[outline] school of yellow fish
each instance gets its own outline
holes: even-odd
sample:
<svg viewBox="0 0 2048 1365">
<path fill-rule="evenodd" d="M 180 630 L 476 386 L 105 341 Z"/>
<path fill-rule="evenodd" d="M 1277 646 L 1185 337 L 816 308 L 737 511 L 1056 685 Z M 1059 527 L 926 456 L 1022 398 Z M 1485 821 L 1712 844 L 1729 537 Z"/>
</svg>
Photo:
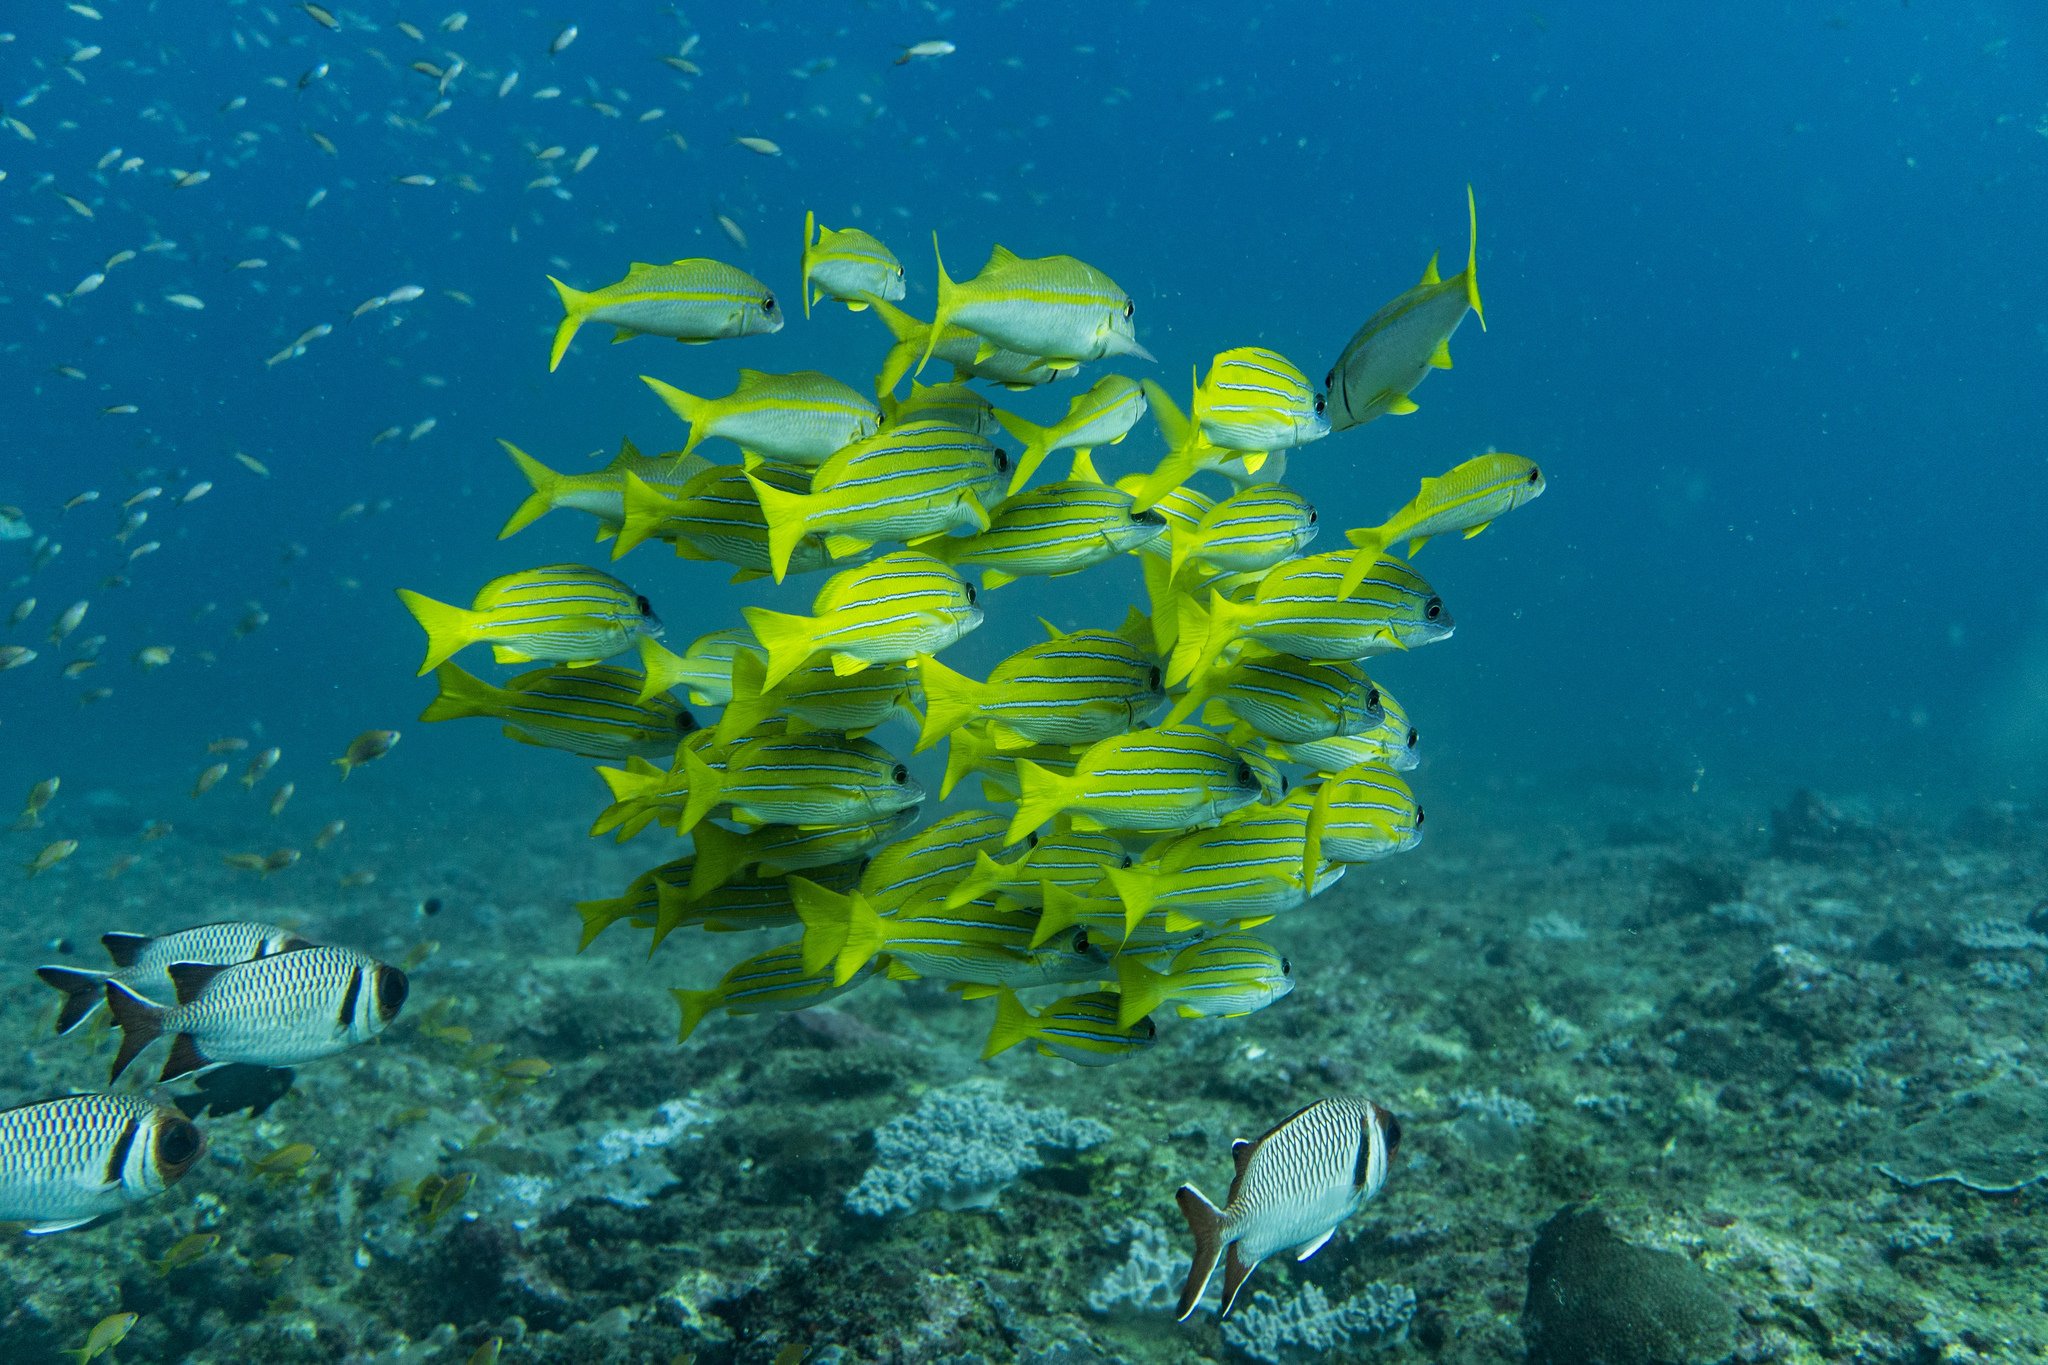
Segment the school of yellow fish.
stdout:
<svg viewBox="0 0 2048 1365">
<path fill-rule="evenodd" d="M 890 338 L 872 392 L 821 373 L 742 369 L 731 392 L 709 398 L 642 376 L 688 430 L 674 450 L 646 455 L 627 442 L 602 470 L 566 474 L 504 441 L 528 489 L 501 538 L 560 508 L 594 517 L 607 565 L 555 563 L 491 579 L 463 607 L 399 591 L 428 638 L 423 665 L 439 689 L 422 720 L 488 717 L 515 740 L 593 758 L 611 797 L 591 833 L 667 845 L 619 895 L 581 904 L 583 946 L 623 921 L 660 943 L 680 928 L 762 932 L 773 940 L 713 982 L 674 989 L 684 1040 L 710 1015 L 804 1010 L 877 978 L 933 980 L 991 1013 L 985 1057 L 1022 1045 L 1084 1065 L 1110 1064 L 1154 1042 L 1154 1016 L 1242 1017 L 1285 997 L 1296 982 L 1279 945 L 1288 919 L 1358 865 L 1414 848 L 1424 816 L 1403 774 L 1417 765 L 1417 731 L 1366 664 L 1449 637 L 1452 614 L 1409 560 L 1432 537 L 1476 534 L 1545 488 L 1534 461 L 1489 451 L 1428 479 L 1407 505 L 1318 554 L 1316 509 L 1282 482 L 1296 451 L 1385 414 L 1406 414 L 1467 313 L 1479 315 L 1476 206 L 1467 192 L 1470 238 L 1464 270 L 1444 279 L 1436 266 L 1365 321 L 1318 386 L 1277 350 L 1247 345 L 1214 356 L 1183 407 L 1163 383 L 1104 372 L 1048 427 L 1003 411 L 969 381 L 1021 391 L 1124 356 L 1145 362 L 1134 300 L 1103 271 L 1068 255 L 1024 258 L 998 245 L 975 275 L 955 280 L 935 242 L 937 311 L 929 322 L 906 313 L 903 263 L 869 232 L 804 223 L 799 311 L 834 302 L 878 316 Z M 632 265 L 618 282 L 587 290 L 553 279 L 564 310 L 548 366 L 562 365 L 585 324 L 696 344 L 781 330 L 790 310 L 769 287 L 731 264 L 694 259 Z M 1019 578 L 1075 574 L 1135 556 L 1143 603 L 1087 629 L 1021 626 L 1015 651 L 979 680 L 938 657 L 988 620 L 990 593 Z M 648 570 L 613 564 L 650 539 L 749 579 L 817 576 L 808 611 L 744 608 L 742 622 L 686 642 L 666 636 Z M 978 789 L 982 804 L 922 820 L 930 795 L 874 733 L 899 716 L 916 726 L 915 751 L 947 746 L 939 802 Z M 1165 446 L 1152 466 L 1106 476 L 1096 460 L 1151 415 Z M 491 683 L 453 661 L 473 644 L 522 672 Z"/>
</svg>

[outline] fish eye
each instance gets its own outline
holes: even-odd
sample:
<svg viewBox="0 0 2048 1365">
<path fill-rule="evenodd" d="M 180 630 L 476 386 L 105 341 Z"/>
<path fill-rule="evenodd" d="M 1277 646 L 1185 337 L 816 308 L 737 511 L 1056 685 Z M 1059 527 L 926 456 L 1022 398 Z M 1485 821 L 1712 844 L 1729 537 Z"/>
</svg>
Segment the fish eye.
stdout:
<svg viewBox="0 0 2048 1365">
<path fill-rule="evenodd" d="M 899 265 L 894 268 L 894 275 L 899 280 L 905 279 L 905 272 L 903 266 Z"/>
<path fill-rule="evenodd" d="M 1417 805 L 1414 824 L 1418 830 L 1423 826 L 1425 818 L 1423 809 Z"/>
<path fill-rule="evenodd" d="M 1236 767 L 1235 778 L 1237 785 L 1242 786 L 1253 785 L 1256 781 L 1255 776 L 1249 764 L 1241 760 Z"/>
<path fill-rule="evenodd" d="M 1280 960 L 1280 966 L 1281 974 L 1285 977 L 1291 976 L 1291 961 L 1287 958 L 1283 956 Z"/>
<path fill-rule="evenodd" d="M 1156 692 L 1161 690 L 1163 683 L 1163 678 L 1161 668 L 1155 665 L 1148 670 L 1148 691 Z"/>
<path fill-rule="evenodd" d="M 1532 467 L 1527 478 L 1527 483 L 1533 486 L 1542 483 L 1542 476 L 1540 468 Z"/>
<path fill-rule="evenodd" d="M 405 973 L 397 969 L 386 966 L 379 968 L 376 974 L 376 989 L 379 1012 L 386 1022 L 396 1017 L 409 993 L 409 983 Z"/>
<path fill-rule="evenodd" d="M 907 766 L 899 763 L 894 766 L 891 773 L 891 780 L 895 785 L 904 785 L 908 779 Z"/>
<path fill-rule="evenodd" d="M 1333 367 L 1326 375 L 1324 385 L 1326 390 L 1334 390 L 1337 373 Z"/>
<path fill-rule="evenodd" d="M 1133 855 L 1126 853 L 1121 856 L 1121 861 L 1119 865 L 1121 869 L 1129 869 L 1134 865 L 1135 859 Z"/>
<path fill-rule="evenodd" d="M 1307 524 L 1311 526 L 1317 525 L 1319 518 L 1319 514 L 1317 510 L 1311 507 L 1307 513 Z"/>
<path fill-rule="evenodd" d="M 1076 954 L 1087 954 L 1090 949 L 1090 941 L 1085 927 L 1076 930 L 1073 940 L 1072 949 Z"/>
<path fill-rule="evenodd" d="M 1425 620 L 1434 621 L 1442 617 L 1443 607 L 1440 598 L 1432 597 L 1427 603 L 1424 614 Z"/>
<path fill-rule="evenodd" d="M 675 717 L 675 731 L 678 735 L 689 734 L 699 727 L 692 713 L 687 710 L 679 710 Z"/>
<path fill-rule="evenodd" d="M 1370 710 L 1379 711 L 1384 709 L 1380 691 L 1375 687 L 1369 690 L 1365 700 L 1366 709 Z"/>
<path fill-rule="evenodd" d="M 197 1126 L 182 1117 L 175 1117 L 162 1123 L 158 1130 L 156 1148 L 157 1162 L 160 1168 L 182 1171 L 198 1158 L 203 1148 L 203 1138 Z"/>
<path fill-rule="evenodd" d="M 653 613 L 650 601 L 646 596 L 642 595 L 635 598 L 636 611 L 643 617 L 651 617 Z"/>
<path fill-rule="evenodd" d="M 977 595 L 975 587 L 970 583 L 963 583 L 963 587 L 966 603 L 971 606 L 975 604 L 977 600 Z"/>
<path fill-rule="evenodd" d="M 1313 406 L 1314 413 L 1319 416 L 1324 414 L 1327 406 L 1327 399 L 1325 394 L 1319 393 L 1315 395 Z"/>
<path fill-rule="evenodd" d="M 1034 849 L 1039 845 L 1040 837 L 1036 832 L 1026 835 L 1024 842 L 1027 849 Z"/>
<path fill-rule="evenodd" d="M 993 462 L 996 473 L 1007 473 L 1011 466 L 1007 452 L 1000 448 L 995 448 Z"/>
<path fill-rule="evenodd" d="M 1413 749 L 1419 744 L 1419 731 L 1415 728 L 1411 726 L 1407 733 L 1405 748 Z"/>
<path fill-rule="evenodd" d="M 777 305 L 774 295 L 768 294 L 762 298 L 761 305 L 763 312 L 771 314 L 775 312 Z"/>
<path fill-rule="evenodd" d="M 1135 306 L 1133 300 L 1127 299 L 1124 308 L 1124 316 L 1126 320 L 1132 319 L 1135 311 Z"/>
</svg>

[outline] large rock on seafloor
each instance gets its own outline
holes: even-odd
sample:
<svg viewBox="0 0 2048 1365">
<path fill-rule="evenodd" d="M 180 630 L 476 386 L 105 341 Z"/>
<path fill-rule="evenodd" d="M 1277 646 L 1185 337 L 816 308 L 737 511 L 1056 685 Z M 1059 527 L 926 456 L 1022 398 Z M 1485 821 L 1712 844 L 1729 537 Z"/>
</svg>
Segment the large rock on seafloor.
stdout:
<svg viewBox="0 0 2048 1365">
<path fill-rule="evenodd" d="M 1530 1257 L 1528 1289 L 1522 1319 L 1529 1365 L 1714 1365 L 1733 1354 L 1737 1319 L 1710 1276 L 1682 1255 L 1639 1247 L 1615 1235 L 1599 1210 L 1567 1204 L 1540 1229 Z"/>
</svg>

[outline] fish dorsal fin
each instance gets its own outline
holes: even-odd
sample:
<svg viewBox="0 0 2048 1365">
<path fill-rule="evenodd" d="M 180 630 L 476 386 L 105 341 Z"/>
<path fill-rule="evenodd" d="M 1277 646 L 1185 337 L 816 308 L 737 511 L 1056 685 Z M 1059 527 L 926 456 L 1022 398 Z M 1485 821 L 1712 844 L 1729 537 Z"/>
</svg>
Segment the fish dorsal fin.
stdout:
<svg viewBox="0 0 2048 1365">
<path fill-rule="evenodd" d="M 1232 1187 L 1232 1197 L 1234 1201 L 1238 1185 L 1242 1182 L 1249 1164 L 1257 1150 L 1258 1144 L 1255 1140 L 1239 1139 L 1232 1143 L 1232 1155 L 1234 1163 L 1234 1173 Z"/>
<path fill-rule="evenodd" d="M 1068 481 L 1100 484 L 1104 482 L 1093 464 L 1091 451 L 1076 450 L 1068 477 Z"/>
<path fill-rule="evenodd" d="M 1434 253 L 1425 268 L 1420 283 L 1424 285 L 1433 285 L 1441 282 L 1438 267 L 1438 257 Z"/>
<path fill-rule="evenodd" d="M 734 393 L 740 393 L 755 389 L 773 377 L 765 372 L 747 368 L 741 368 L 738 373 L 738 381 Z"/>
<path fill-rule="evenodd" d="M 636 261 L 630 263 L 626 274 L 629 277 L 660 268 L 657 264 L 645 262 Z"/>
<path fill-rule="evenodd" d="M 1058 640 L 1065 636 L 1066 632 L 1046 618 L 1040 616 L 1039 620 L 1047 635 L 1050 640 Z"/>
<path fill-rule="evenodd" d="M 126 968 L 133 966 L 144 948 L 153 941 L 151 936 L 124 932 L 108 932 L 101 937 L 103 945 L 117 967 Z"/>
<path fill-rule="evenodd" d="M 225 969 L 224 965 L 190 962 L 171 964 L 166 971 L 175 987 L 177 1003 L 181 1005 L 187 1004 L 198 998 L 214 978 Z"/>
<path fill-rule="evenodd" d="M 1019 264 L 1023 259 L 1000 244 L 994 246 L 989 257 L 983 267 L 981 273 L 989 273 Z"/>
</svg>

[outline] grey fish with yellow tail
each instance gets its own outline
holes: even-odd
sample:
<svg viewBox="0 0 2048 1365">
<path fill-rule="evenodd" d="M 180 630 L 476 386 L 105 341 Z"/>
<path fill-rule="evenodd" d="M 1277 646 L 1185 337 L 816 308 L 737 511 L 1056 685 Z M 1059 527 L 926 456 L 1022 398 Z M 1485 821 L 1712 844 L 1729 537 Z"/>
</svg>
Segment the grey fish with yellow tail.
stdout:
<svg viewBox="0 0 2048 1365">
<path fill-rule="evenodd" d="M 745 654 L 765 657 L 761 648 L 748 629 L 736 628 L 707 633 L 692 641 L 679 656 L 647 636 L 638 643 L 645 680 L 638 699 L 644 704 L 655 695 L 684 687 L 692 703 L 699 706 L 725 705 L 733 699 L 732 676 L 738 656 Z"/>
<path fill-rule="evenodd" d="M 1065 414 L 1055 422 L 1044 427 L 1005 411 L 993 415 L 1007 433 L 1023 444 L 1015 461 L 1009 492 L 1015 494 L 1027 484 L 1048 455 L 1063 448 L 1073 448 L 1079 456 L 1089 456 L 1097 446 L 1119 444 L 1148 410 L 1148 401 L 1139 382 L 1122 375 L 1106 375 L 1071 401 Z"/>
<path fill-rule="evenodd" d="M 857 673 L 875 664 L 898 662 L 936 653 L 982 624 L 975 591 L 951 567 L 928 555 L 902 550 L 835 574 L 816 595 L 808 618 L 750 606 L 741 612 L 766 652 L 768 666 L 761 685 L 772 690 L 814 654 L 824 654 L 841 674 Z"/>
<path fill-rule="evenodd" d="M 666 493 L 675 491 L 708 466 L 701 459 L 643 455 L 630 440 L 623 440 L 618 455 L 602 469 L 580 474 L 561 474 L 510 442 L 502 439 L 498 442 L 519 469 L 533 490 L 513 512 L 497 535 L 500 540 L 510 537 L 554 509 L 569 509 L 584 512 L 597 520 L 601 535 L 616 532 L 624 520 L 624 494 L 628 472 Z"/>
<path fill-rule="evenodd" d="M 650 758 L 671 758 L 678 742 L 697 727 L 693 715 L 664 690 L 640 699 L 646 679 L 638 671 L 607 665 L 579 668 L 550 667 L 524 672 L 498 687 L 475 677 L 451 661 L 441 664 L 434 673 L 439 692 L 419 718 L 426 723 L 471 717 L 501 721 L 504 735 L 518 742 L 603 760 L 620 761 L 635 755 Z"/>
<path fill-rule="evenodd" d="M 1212 823 L 1264 794 L 1260 777 L 1246 756 L 1220 737 L 1192 726 L 1138 730 L 1098 742 L 1086 751 L 1069 777 L 1023 759 L 1016 764 L 1021 789 L 1010 833 L 1013 842 L 1038 829 L 1064 811 L 1078 829 L 1164 830 Z"/>
<path fill-rule="evenodd" d="M 108 1008 L 124 1034 L 109 1079 L 117 1079 L 150 1043 L 167 1034 L 173 1043 L 160 1079 L 166 1081 L 234 1062 L 272 1067 L 291 1066 L 339 1052 L 375 1037 L 396 1018 L 410 990 L 405 972 L 348 949 L 315 945 L 227 966 L 177 962 L 166 969 L 176 991 L 176 1005 L 159 1006 L 118 982 L 107 983 Z"/>
<path fill-rule="evenodd" d="M 843 383 L 821 372 L 770 373 L 742 368 L 735 389 L 716 399 L 701 398 L 645 374 L 640 377 L 691 430 L 681 452 L 690 455 L 702 441 L 716 436 L 762 459 L 807 466 L 819 465 L 844 446 L 876 433 L 882 417 L 877 405 Z"/>
<path fill-rule="evenodd" d="M 1521 456 L 1494 452 L 1468 460 L 1439 476 L 1424 479 L 1418 495 L 1381 525 L 1346 532 L 1355 552 L 1341 590 L 1347 594 L 1370 572 L 1389 546 L 1406 539 L 1410 559 L 1433 536 L 1458 532 L 1468 539 L 1482 533 L 1495 519 L 1539 497 L 1545 489 L 1545 479 L 1538 464 Z"/>
<path fill-rule="evenodd" d="M 1329 1241 L 1336 1228 L 1382 1189 L 1402 1137 L 1399 1121 L 1384 1107 L 1364 1098 L 1336 1097 L 1316 1101 L 1291 1115 L 1254 1140 L 1238 1140 L 1232 1147 L 1235 1171 L 1224 1207 L 1218 1208 L 1192 1184 L 1182 1186 L 1175 1197 L 1195 1240 L 1194 1259 L 1176 1310 L 1177 1320 L 1186 1320 L 1197 1308 L 1220 1259 L 1226 1265 L 1221 1318 L 1231 1317 L 1248 1277 L 1264 1259 L 1283 1249 L 1294 1249 L 1297 1261 L 1305 1261 Z"/>
<path fill-rule="evenodd" d="M 884 429 L 897 428 L 924 421 L 936 422 L 992 439 L 1004 432 L 999 414 L 987 398 L 964 382 L 950 381 L 929 385 L 912 382 L 909 396 L 900 399 L 886 392 L 879 400 L 884 416 Z"/>
<path fill-rule="evenodd" d="M 152 1199 L 184 1176 L 203 1154 L 206 1144 L 198 1127 L 176 1109 L 134 1095 L 79 1094 L 0 1109 L 0 1222 L 25 1223 L 31 1236 L 74 1229 L 106 1214 Z"/>
<path fill-rule="evenodd" d="M 905 268 L 891 250 L 871 234 L 859 228 L 830 229 L 817 222 L 814 212 L 806 211 L 800 281 L 805 315 L 809 317 L 813 303 L 828 298 L 845 304 L 853 312 L 866 310 L 872 297 L 891 302 L 905 297 Z"/>
<path fill-rule="evenodd" d="M 101 942 L 115 965 L 111 973 L 54 965 L 37 968 L 37 977 L 65 996 L 55 1027 L 60 1036 L 80 1028 L 105 1002 L 107 981 L 117 981 L 140 994 L 153 998 L 170 996 L 175 990 L 167 969 L 174 963 L 193 962 L 223 965 L 253 960 L 310 946 L 310 942 L 282 926 L 260 922 L 236 921 L 199 925 L 156 936 L 122 932 L 103 933 Z"/>
<path fill-rule="evenodd" d="M 1122 554 L 1145 548 L 1164 534 L 1167 522 L 1154 511 L 1136 511 L 1133 496 L 1100 480 L 1086 454 L 1077 454 L 1068 479 L 1013 493 L 989 511 L 989 524 L 967 537 L 935 541 L 925 548 L 955 567 L 981 569 L 983 587 L 991 590 L 1025 576 L 1056 577 L 1078 573 Z"/>
<path fill-rule="evenodd" d="M 428 635 L 427 654 L 417 674 L 422 677 L 460 651 L 474 644 L 490 644 L 496 663 L 543 662 L 575 666 L 599 663 L 632 647 L 638 636 L 661 636 L 662 626 L 647 598 L 610 574 L 578 564 L 555 564 L 494 578 L 478 591 L 469 609 L 459 608 L 402 588 L 397 594 Z"/>
<path fill-rule="evenodd" d="M 662 336 L 693 344 L 726 338 L 780 331 L 785 318 L 772 291 L 745 271 L 712 259 L 691 258 L 662 265 L 634 262 L 623 279 L 594 291 L 580 291 L 549 275 L 561 299 L 565 315 L 557 329 L 551 351 L 549 371 L 555 371 L 580 327 L 590 321 L 614 326 L 614 342 L 645 334 Z"/>
<path fill-rule="evenodd" d="M 1465 269 L 1447 281 L 1440 278 L 1433 255 L 1420 282 L 1377 310 L 1354 334 L 1327 375 L 1328 414 L 1333 432 L 1363 425 L 1382 414 L 1404 415 L 1417 410 L 1410 394 L 1434 368 L 1452 368 L 1448 342 L 1468 312 L 1478 316 L 1483 329 L 1485 322 L 1476 281 L 1476 202 L 1469 184 L 1467 188 L 1470 235 Z"/>
<path fill-rule="evenodd" d="M 948 324 L 963 327 L 983 338 L 987 352 L 1005 349 L 1073 364 L 1122 354 L 1154 359 L 1136 340 L 1134 328 L 1135 305 L 1130 295 L 1101 271 L 1073 257 L 1064 255 L 1027 259 L 997 245 L 978 275 L 958 283 L 948 275 L 934 232 L 933 241 L 938 277 L 937 307 L 919 371 L 934 353 L 938 336 Z"/>
<path fill-rule="evenodd" d="M 995 346 L 974 331 L 950 324 L 935 332 L 933 324 L 922 322 L 886 301 L 869 295 L 868 301 L 896 340 L 877 375 L 876 393 L 886 398 L 915 364 L 921 372 L 921 357 L 937 358 L 952 365 L 955 381 L 979 378 L 1016 391 L 1054 381 L 1072 372 L 1077 365 Z"/>
</svg>

